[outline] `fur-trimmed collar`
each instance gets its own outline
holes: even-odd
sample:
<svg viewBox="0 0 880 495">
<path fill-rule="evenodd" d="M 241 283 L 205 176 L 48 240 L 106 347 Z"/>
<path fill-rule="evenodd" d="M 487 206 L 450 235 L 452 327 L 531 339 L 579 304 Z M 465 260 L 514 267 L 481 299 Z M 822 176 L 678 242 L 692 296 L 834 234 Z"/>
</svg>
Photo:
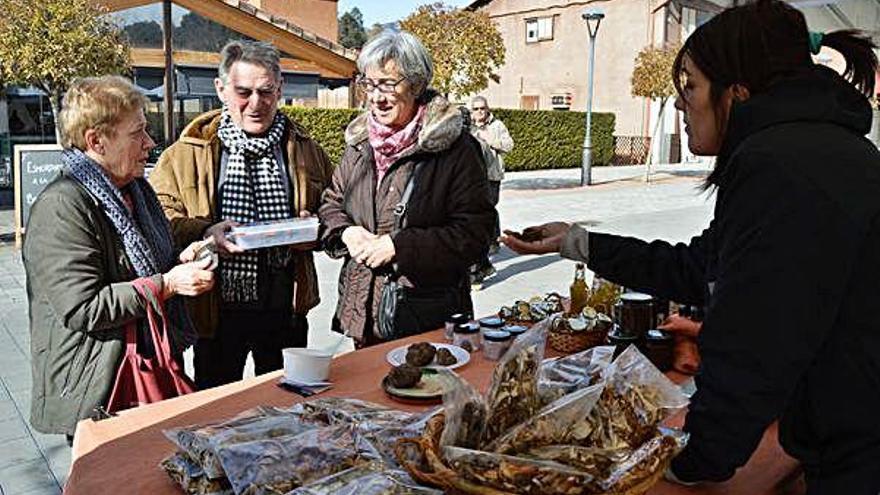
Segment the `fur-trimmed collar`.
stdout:
<svg viewBox="0 0 880 495">
<path fill-rule="evenodd" d="M 222 110 L 218 109 L 207 112 L 198 116 L 185 127 L 180 136 L 181 140 L 194 144 L 206 145 L 218 139 L 217 134 Z M 309 137 L 304 129 L 284 114 L 282 113 L 288 124 L 287 128 L 295 135 L 305 137 Z"/>
<path fill-rule="evenodd" d="M 434 153 L 446 150 L 460 137 L 464 124 L 461 110 L 441 95 L 435 93 L 428 103 L 422 128 L 419 133 L 416 151 Z M 368 111 L 362 113 L 349 124 L 345 132 L 345 141 L 347 145 L 356 146 L 368 139 Z"/>
</svg>

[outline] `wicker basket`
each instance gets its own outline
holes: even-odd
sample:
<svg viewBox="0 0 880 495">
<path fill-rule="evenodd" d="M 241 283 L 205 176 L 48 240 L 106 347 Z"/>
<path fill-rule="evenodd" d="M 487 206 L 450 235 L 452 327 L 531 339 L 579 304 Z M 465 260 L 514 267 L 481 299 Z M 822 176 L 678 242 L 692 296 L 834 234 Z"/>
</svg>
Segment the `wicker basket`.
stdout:
<svg viewBox="0 0 880 495">
<path fill-rule="evenodd" d="M 606 343 L 607 331 L 593 330 L 575 332 L 568 330 L 551 330 L 548 334 L 548 343 L 553 349 L 562 353 L 570 354 L 580 352 Z"/>
<path fill-rule="evenodd" d="M 607 326 L 594 323 L 587 329 L 575 331 L 570 328 L 565 317 L 557 316 L 551 325 L 548 334 L 548 343 L 553 349 L 562 353 L 575 353 L 583 351 L 593 347 L 605 344 L 608 331 Z"/>
</svg>

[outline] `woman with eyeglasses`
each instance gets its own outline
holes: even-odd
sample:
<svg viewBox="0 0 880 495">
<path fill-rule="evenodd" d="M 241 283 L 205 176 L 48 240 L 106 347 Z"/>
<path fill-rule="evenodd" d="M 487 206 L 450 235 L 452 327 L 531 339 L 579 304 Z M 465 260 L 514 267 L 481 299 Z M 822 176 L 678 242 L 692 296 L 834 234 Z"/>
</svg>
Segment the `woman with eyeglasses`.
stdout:
<svg viewBox="0 0 880 495">
<path fill-rule="evenodd" d="M 780 445 L 803 464 L 809 494 L 876 495 L 880 490 L 880 171 L 880 152 L 864 137 L 870 128 L 871 110 L 866 95 L 872 95 L 878 66 L 875 44 L 865 34 L 847 30 L 825 34 L 808 32 L 804 14 L 781 0 L 760 0 L 729 8 L 698 28 L 685 42 L 675 61 L 673 73 L 679 95 L 675 106 L 683 112 L 690 149 L 696 154 L 718 156 L 705 185 L 718 193 L 713 221 L 687 245 L 645 241 L 587 230 L 561 222 L 543 225 L 518 235 L 510 232 L 504 243 L 520 253 L 560 252 L 564 257 L 585 261 L 598 275 L 630 287 L 681 302 L 708 306 L 698 340 L 702 362 L 684 428 L 691 435 L 687 447 L 674 459 L 668 478 L 685 482 L 720 481 L 730 478 L 750 457 L 770 424 L 778 418 Z M 823 45 L 840 53 L 847 64 L 844 76 L 812 61 Z"/>
<path fill-rule="evenodd" d="M 344 259 L 339 281 L 339 297 L 333 328 L 352 337 L 359 347 L 439 328 L 451 314 L 473 312 L 467 268 L 479 259 L 491 237 L 496 212 L 489 200 L 488 184 L 481 148 L 465 126 L 462 110 L 428 87 L 434 73 L 431 58 L 419 40 L 407 32 L 385 32 L 365 45 L 358 58 L 358 86 L 366 98 L 368 109 L 350 123 L 345 132 L 346 148 L 340 166 L 335 170 L 331 186 L 325 192 L 319 215 L 325 227 L 323 238 L 325 248 L 332 257 Z"/>
</svg>

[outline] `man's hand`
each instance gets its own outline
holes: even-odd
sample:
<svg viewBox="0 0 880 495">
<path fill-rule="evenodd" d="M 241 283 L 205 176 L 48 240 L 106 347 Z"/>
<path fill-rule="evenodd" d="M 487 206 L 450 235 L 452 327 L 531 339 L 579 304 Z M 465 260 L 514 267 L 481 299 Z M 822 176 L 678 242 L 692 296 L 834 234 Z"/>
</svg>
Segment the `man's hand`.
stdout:
<svg viewBox="0 0 880 495">
<path fill-rule="evenodd" d="M 502 236 L 500 241 L 519 254 L 541 254 L 559 252 L 564 238 L 568 233 L 572 225 L 564 222 L 552 222 L 543 225 L 526 228 L 522 233 L 506 230 Z"/>
<path fill-rule="evenodd" d="M 212 238 L 214 242 L 216 251 L 221 254 L 233 254 L 242 252 L 245 250 L 226 238 L 226 234 L 232 227 L 240 225 L 237 222 L 229 220 L 224 220 L 224 221 L 214 224 L 205 231 L 205 239 Z"/>
<path fill-rule="evenodd" d="M 392 240 L 389 235 L 383 235 L 367 242 L 355 258 L 357 262 L 362 263 L 371 268 L 377 268 L 385 265 L 391 262 L 394 258 L 396 251 Z"/>
<path fill-rule="evenodd" d="M 189 296 L 195 296 L 206 292 L 212 288 L 214 284 L 214 273 L 206 268 L 210 265 L 210 260 L 204 260 L 200 262 L 191 262 L 178 265 L 174 267 L 168 272 L 163 275 L 163 298 L 166 299 L 178 294 Z"/>
<path fill-rule="evenodd" d="M 671 314 L 658 328 L 675 334 L 689 337 L 696 338 L 701 330 L 702 324 L 677 314 Z"/>
</svg>

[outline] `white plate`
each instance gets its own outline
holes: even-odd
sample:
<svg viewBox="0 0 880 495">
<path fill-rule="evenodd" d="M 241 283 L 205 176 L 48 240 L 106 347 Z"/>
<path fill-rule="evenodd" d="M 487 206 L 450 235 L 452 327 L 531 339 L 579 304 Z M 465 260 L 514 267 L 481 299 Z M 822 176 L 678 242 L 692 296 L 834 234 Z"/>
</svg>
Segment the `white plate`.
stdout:
<svg viewBox="0 0 880 495">
<path fill-rule="evenodd" d="M 282 375 L 280 379 L 282 382 L 296 386 L 300 386 L 313 388 L 320 387 L 330 386 L 333 384 L 331 382 L 327 381 L 307 382 L 303 382 L 286 377 Z"/>
<path fill-rule="evenodd" d="M 458 346 L 444 343 L 431 343 L 436 349 L 447 348 L 457 360 L 455 364 L 448 366 L 443 366 L 436 364 L 432 364 L 425 367 L 429 368 L 441 368 L 454 369 L 462 366 L 468 363 L 470 359 L 470 354 L 464 349 Z M 406 356 L 409 345 L 405 345 L 394 349 L 386 355 L 387 362 L 393 366 L 398 366 L 406 362 Z"/>
</svg>

